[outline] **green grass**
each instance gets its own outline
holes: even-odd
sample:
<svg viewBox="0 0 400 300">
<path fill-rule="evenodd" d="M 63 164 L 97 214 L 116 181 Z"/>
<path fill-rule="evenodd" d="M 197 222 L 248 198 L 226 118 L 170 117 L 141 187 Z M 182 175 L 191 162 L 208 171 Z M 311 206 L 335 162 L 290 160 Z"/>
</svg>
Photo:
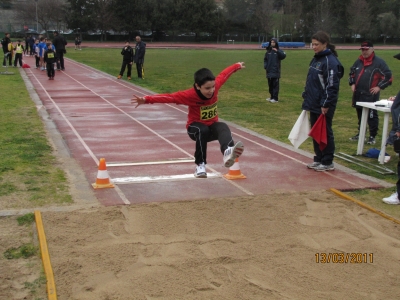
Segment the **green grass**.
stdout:
<svg viewBox="0 0 400 300">
<path fill-rule="evenodd" d="M 264 50 L 217 50 L 153 49 L 148 48 L 146 52 L 145 65 L 145 80 L 139 80 L 135 78 L 136 71 L 134 69 L 132 82 L 157 93 L 170 92 L 189 88 L 193 83 L 193 74 L 198 68 L 206 67 L 212 70 L 215 75 L 229 65 L 239 61 L 244 61 L 246 66 L 245 70 L 240 70 L 229 79 L 219 93 L 219 114 L 221 118 L 230 121 L 254 131 L 285 143 L 290 144 L 287 138 L 292 127 L 301 111 L 302 100 L 301 96 L 304 86 L 309 63 L 313 55 L 312 50 L 287 49 L 287 57 L 282 63 L 282 73 L 279 104 L 271 104 L 264 99 L 269 97 L 267 82 L 263 65 Z M 350 155 L 356 155 L 357 143 L 349 141 L 349 137 L 353 136 L 357 131 L 357 118 L 355 109 L 351 107 L 351 91 L 347 81 L 350 68 L 360 54 L 360 50 L 338 50 L 339 58 L 345 69 L 345 74 L 341 81 L 339 101 L 335 115 L 333 127 L 336 141 L 336 152 L 343 152 Z M 68 51 L 68 57 L 113 75 L 118 75 L 122 59 L 120 53 L 120 49 L 85 48 L 81 51 Z M 386 61 L 393 73 L 394 84 L 381 92 L 381 100 L 397 94 L 400 86 L 395 79 L 400 78 L 399 62 L 392 57 L 400 51 L 397 50 L 377 50 L 376 54 Z M 338 162 L 359 172 L 394 184 L 397 180 L 397 175 L 381 175 L 375 172 L 336 158 Z M 393 192 L 396 188 L 389 188 L 362 194 L 354 193 L 350 194 L 366 200 L 371 198 L 370 203 L 380 203 L 381 198 Z M 396 172 L 397 158 L 392 148 L 388 147 L 387 151 L 392 157 L 391 161 L 384 166 Z M 389 213 L 400 216 L 397 206 L 382 205 L 382 209 Z M 300 148 L 313 154 L 311 139 L 308 139 Z M 379 149 L 382 137 L 378 135 L 375 147 Z M 364 158 L 357 157 L 378 165 L 377 160 Z M 365 151 L 371 146 L 365 145 Z"/>
<path fill-rule="evenodd" d="M 19 72 L 15 72 L 15 75 L 0 76 L 2 91 L 0 97 L 0 122 L 2 130 L 0 132 L 0 209 L 28 208 L 52 204 L 72 203 L 72 200 L 68 190 L 68 183 L 64 171 L 60 169 L 54 156 L 41 120 L 38 116 L 35 106 L 29 96 Z"/>
</svg>

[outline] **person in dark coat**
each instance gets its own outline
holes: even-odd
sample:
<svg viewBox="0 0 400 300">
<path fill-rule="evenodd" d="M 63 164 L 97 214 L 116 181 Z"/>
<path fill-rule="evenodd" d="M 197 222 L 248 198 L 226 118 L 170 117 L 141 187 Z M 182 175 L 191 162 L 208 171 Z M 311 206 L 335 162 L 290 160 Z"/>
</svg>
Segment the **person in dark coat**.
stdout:
<svg viewBox="0 0 400 300">
<path fill-rule="evenodd" d="M 390 132 L 387 140 L 387 144 L 393 145 L 395 140 L 400 139 L 400 91 L 397 96 L 391 97 L 387 100 L 393 101 L 391 108 L 392 122 L 392 128 Z M 388 197 L 382 199 L 383 202 L 387 204 L 400 204 L 399 196 L 400 192 L 400 158 L 397 164 L 397 173 L 398 179 L 396 183 L 396 192 Z"/>
<path fill-rule="evenodd" d="M 369 41 L 363 41 L 360 48 L 361 54 L 350 69 L 349 85 L 350 85 L 353 93 L 352 106 L 356 108 L 358 120 L 358 131 L 359 131 L 363 107 L 356 105 L 356 102 L 374 102 L 379 101 L 380 91 L 392 84 L 392 73 L 384 60 L 375 55 L 373 44 Z M 375 138 L 378 132 L 379 120 L 377 110 L 371 109 L 370 108 L 367 121 L 370 135 L 367 144 L 375 145 L 376 141 Z M 349 139 L 353 141 L 358 141 L 359 133 L 358 133 Z"/>
<path fill-rule="evenodd" d="M 278 42 L 275 38 L 272 38 L 269 43 L 268 47 L 266 48 L 266 52 L 264 58 L 264 68 L 266 71 L 266 75 L 268 82 L 270 98 L 265 99 L 273 103 L 278 103 L 279 85 L 279 80 L 281 76 L 281 60 L 285 59 L 286 55 L 284 51 L 280 50 Z"/>
<path fill-rule="evenodd" d="M 125 71 L 126 66 L 127 68 L 127 74 L 128 80 L 131 80 L 131 72 L 133 61 L 134 54 L 133 53 L 133 49 L 130 45 L 130 42 L 126 40 L 125 45 L 121 52 L 121 55 L 123 55 L 123 59 L 121 69 L 117 79 L 121 79 L 122 78 Z"/>
<path fill-rule="evenodd" d="M 339 93 L 340 79 L 343 77 L 344 69 L 337 57 L 337 53 L 334 45 L 330 43 L 330 38 L 328 34 L 320 30 L 312 36 L 312 47 L 315 54 L 310 64 L 304 91 L 302 94 L 303 100 L 302 109 L 310 112 L 310 123 L 312 128 L 322 113 L 325 117 L 326 125 L 327 145 L 322 151 L 317 141 L 313 139 L 314 155 L 314 162 L 307 165 L 307 168 L 317 171 L 331 171 L 335 170 L 333 162 L 335 147 L 334 136 L 332 128 L 332 123 L 338 100 Z"/>
<path fill-rule="evenodd" d="M 8 59 L 9 65 L 10 66 L 12 66 L 12 54 L 10 50 L 9 49 L 9 43 L 11 43 L 10 35 L 9 33 L 5 33 L 5 35 L 3 39 L 1 41 L 2 46 L 4 55 L 3 63 L 3 67 L 5 67 Z"/>
<path fill-rule="evenodd" d="M 67 42 L 64 37 L 59 35 L 58 31 L 54 31 L 53 36 L 54 34 L 53 45 L 54 45 L 56 49 L 56 53 L 57 61 L 56 60 L 57 66 L 57 70 L 65 70 L 64 63 L 64 55 L 66 52 L 65 46 L 67 45 Z"/>
<path fill-rule="evenodd" d="M 146 47 L 146 44 L 142 41 L 140 36 L 136 36 L 136 44 L 135 48 L 134 61 L 135 61 L 137 70 L 138 78 L 144 79 L 144 59 Z"/>
</svg>

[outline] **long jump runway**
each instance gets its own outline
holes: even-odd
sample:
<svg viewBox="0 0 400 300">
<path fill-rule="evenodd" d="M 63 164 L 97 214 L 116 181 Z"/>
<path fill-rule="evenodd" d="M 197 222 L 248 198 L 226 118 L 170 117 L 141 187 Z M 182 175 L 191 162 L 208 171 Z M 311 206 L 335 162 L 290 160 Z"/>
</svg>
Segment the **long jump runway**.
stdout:
<svg viewBox="0 0 400 300">
<path fill-rule="evenodd" d="M 152 92 L 74 61 L 66 60 L 66 71 L 56 71 L 55 80 L 48 80 L 46 72 L 35 68 L 24 69 L 50 117 L 55 124 L 71 154 L 81 167 L 88 181 L 88 189 L 96 180 L 100 158 L 105 158 L 110 179 L 115 184 L 115 188 L 99 189 L 94 191 L 99 202 L 104 205 L 117 205 L 152 202 L 189 200 L 210 198 L 267 194 L 283 192 L 301 192 L 334 188 L 340 190 L 348 190 L 383 187 L 385 183 L 359 174 L 337 164 L 335 172 L 317 172 L 306 169 L 306 164 L 312 161 L 312 155 L 248 130 L 229 123 L 235 141 L 241 140 L 245 146 L 245 150 L 239 161 L 240 169 L 247 179 L 229 180 L 222 176 L 230 171 L 223 164 L 218 142 L 210 143 L 208 149 L 207 179 L 194 179 L 194 142 L 188 136 L 185 129 L 187 110 L 185 106 L 163 104 L 143 105 L 136 109 L 130 103 L 133 94 L 142 95 L 151 94 Z M 24 61 L 34 67 L 34 57 L 24 57 Z"/>
</svg>

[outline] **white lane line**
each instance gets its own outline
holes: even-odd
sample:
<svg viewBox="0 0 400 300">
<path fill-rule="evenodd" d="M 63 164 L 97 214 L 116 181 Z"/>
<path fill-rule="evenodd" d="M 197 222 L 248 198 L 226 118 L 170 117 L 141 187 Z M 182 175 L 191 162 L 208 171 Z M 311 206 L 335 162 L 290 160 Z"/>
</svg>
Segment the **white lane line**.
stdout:
<svg viewBox="0 0 400 300">
<path fill-rule="evenodd" d="M 123 110 L 106 99 L 96 92 L 91 89 L 68 74 L 64 72 L 64 74 L 74 81 L 86 88 L 96 95 L 111 106 L 125 115 L 151 132 L 158 137 L 166 142 L 186 155 L 190 157 L 194 157 L 192 155 L 180 147 L 176 145 L 155 131 L 132 116 Z"/>
<path fill-rule="evenodd" d="M 49 94 L 45 88 L 41 83 L 38 78 L 32 71 L 33 70 L 29 69 L 30 72 L 37 82 L 41 87 L 49 99 L 51 101 L 62 117 L 71 129 L 80 142 L 95 162 L 97 166 L 98 164 L 99 166 L 99 161 L 80 135 L 69 121 L 57 104 Z"/>
<path fill-rule="evenodd" d="M 173 175 L 167 176 L 151 176 L 135 177 L 131 177 L 113 178 L 111 181 L 116 184 L 123 184 L 140 183 L 157 182 L 172 181 L 191 180 L 212 179 L 218 178 L 222 178 L 222 175 L 219 173 L 207 173 L 207 178 L 197 178 L 192 174 Z"/>
<path fill-rule="evenodd" d="M 194 160 L 192 159 L 179 159 L 181 160 L 176 160 L 160 161 L 140 162 L 132 163 L 134 162 L 128 163 L 112 163 L 114 162 L 108 163 L 107 161 L 107 167 L 112 167 L 131 166 L 150 165 L 168 164 L 187 163 L 194 163 Z"/>
</svg>

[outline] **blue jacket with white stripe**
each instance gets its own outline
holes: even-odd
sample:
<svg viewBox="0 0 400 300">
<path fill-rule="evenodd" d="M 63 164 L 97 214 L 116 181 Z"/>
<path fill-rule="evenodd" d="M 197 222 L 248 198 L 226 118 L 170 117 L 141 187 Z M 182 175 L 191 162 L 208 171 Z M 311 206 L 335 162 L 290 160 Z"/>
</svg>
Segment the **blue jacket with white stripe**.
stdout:
<svg viewBox="0 0 400 300">
<path fill-rule="evenodd" d="M 321 114 L 321 107 L 329 108 L 327 115 L 332 117 L 336 108 L 338 99 L 340 79 L 343 77 L 344 69 L 340 62 L 329 48 L 314 55 L 314 57 L 310 63 L 305 88 L 302 94 L 303 100 L 302 109 L 315 113 Z"/>
</svg>

